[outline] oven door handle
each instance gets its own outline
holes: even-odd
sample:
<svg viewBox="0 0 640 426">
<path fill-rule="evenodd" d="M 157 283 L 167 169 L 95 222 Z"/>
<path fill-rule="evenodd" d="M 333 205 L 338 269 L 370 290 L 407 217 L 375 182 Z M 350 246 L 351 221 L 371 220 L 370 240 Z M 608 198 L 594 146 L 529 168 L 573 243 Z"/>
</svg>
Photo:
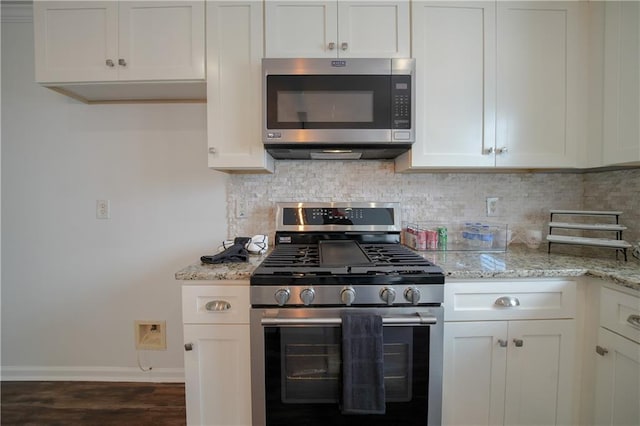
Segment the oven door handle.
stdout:
<svg viewBox="0 0 640 426">
<path fill-rule="evenodd" d="M 302 326 L 306 325 L 317 326 L 338 326 L 342 324 L 342 319 L 338 317 L 330 318 L 289 318 L 268 317 L 260 319 L 263 326 Z M 382 317 L 383 326 L 411 326 L 434 325 L 438 322 L 435 316 L 416 313 L 414 315 L 406 316 L 402 316 Z"/>
</svg>

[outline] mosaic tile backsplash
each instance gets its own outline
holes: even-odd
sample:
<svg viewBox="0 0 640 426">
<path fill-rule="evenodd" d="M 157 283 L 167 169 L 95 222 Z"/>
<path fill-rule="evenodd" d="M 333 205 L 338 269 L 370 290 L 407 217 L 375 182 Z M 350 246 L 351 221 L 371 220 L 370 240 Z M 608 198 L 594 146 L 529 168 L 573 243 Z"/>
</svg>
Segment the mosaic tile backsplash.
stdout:
<svg viewBox="0 0 640 426">
<path fill-rule="evenodd" d="M 546 237 L 549 209 L 590 209 L 597 210 L 612 209 L 624 211 L 621 222 L 629 227 L 623 237 L 629 241 L 638 241 L 640 237 L 640 169 L 587 173 L 432 173 L 395 174 L 393 161 L 277 161 L 275 174 L 269 175 L 238 174 L 229 176 L 227 189 L 229 237 L 268 234 L 272 239 L 275 232 L 275 203 L 280 202 L 305 201 L 364 201 L 401 202 L 404 221 L 445 223 L 475 221 L 505 222 L 518 236 L 528 229 L 539 229 Z M 488 218 L 486 214 L 486 197 L 499 197 L 497 216 Z"/>
</svg>

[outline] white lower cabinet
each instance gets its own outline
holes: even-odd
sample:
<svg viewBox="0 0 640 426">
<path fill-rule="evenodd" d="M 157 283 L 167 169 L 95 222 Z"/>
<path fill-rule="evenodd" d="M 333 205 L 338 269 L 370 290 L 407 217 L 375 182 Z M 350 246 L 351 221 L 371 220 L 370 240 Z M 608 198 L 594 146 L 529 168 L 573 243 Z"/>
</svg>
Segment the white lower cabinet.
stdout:
<svg viewBox="0 0 640 426">
<path fill-rule="evenodd" d="M 640 297 L 603 287 L 601 291 L 600 322 L 596 351 L 595 424 L 617 426 L 640 425 Z"/>
<path fill-rule="evenodd" d="M 575 318 L 575 282 L 564 280 L 542 280 L 517 282 L 455 282 L 445 284 L 445 309 L 443 395 L 443 425 L 543 425 L 572 424 L 575 341 L 576 333 Z"/>
<path fill-rule="evenodd" d="M 185 380 L 187 421 L 187 425 L 228 426 L 246 426 L 251 424 L 251 406 L 249 318 L 249 288 L 247 283 L 242 287 L 237 280 L 220 285 L 183 285 L 182 295 L 185 353 Z"/>
</svg>

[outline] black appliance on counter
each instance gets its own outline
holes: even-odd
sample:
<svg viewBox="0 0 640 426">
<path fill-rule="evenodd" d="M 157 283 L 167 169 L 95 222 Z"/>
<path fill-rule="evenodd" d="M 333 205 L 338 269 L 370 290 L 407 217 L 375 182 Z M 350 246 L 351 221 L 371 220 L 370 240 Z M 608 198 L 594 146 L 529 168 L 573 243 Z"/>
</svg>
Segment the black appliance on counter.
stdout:
<svg viewBox="0 0 640 426">
<path fill-rule="evenodd" d="M 277 207 L 276 246 L 250 277 L 251 312 L 252 412 L 253 426 L 300 425 L 346 425 L 358 421 L 371 426 L 436 425 L 441 423 L 444 273 L 442 269 L 400 244 L 400 207 L 398 203 L 280 203 Z M 342 316 L 354 312 L 368 314 L 382 318 L 384 414 L 351 415 L 342 413 L 343 369 L 341 354 Z"/>
</svg>

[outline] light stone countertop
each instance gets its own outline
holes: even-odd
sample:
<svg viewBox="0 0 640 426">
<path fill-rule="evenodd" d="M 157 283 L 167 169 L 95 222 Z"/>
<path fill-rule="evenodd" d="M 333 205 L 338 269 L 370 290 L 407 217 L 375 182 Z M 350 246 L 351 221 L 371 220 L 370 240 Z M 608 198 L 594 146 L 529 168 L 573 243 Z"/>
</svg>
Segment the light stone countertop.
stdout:
<svg viewBox="0 0 640 426">
<path fill-rule="evenodd" d="M 537 250 L 528 249 L 522 245 L 511 245 L 507 252 L 418 252 L 422 256 L 443 268 L 447 277 L 455 279 L 502 278 L 540 278 L 581 276 L 585 275 L 599 278 L 640 292 L 640 262 L 628 253 L 628 261 L 616 260 L 610 251 L 602 252 L 601 258 L 555 253 L 555 245 L 551 254 L 547 254 L 546 245 Z M 248 280 L 252 272 L 267 255 L 251 255 L 247 263 L 231 263 L 214 265 L 192 264 L 175 273 L 176 280 Z"/>
</svg>

